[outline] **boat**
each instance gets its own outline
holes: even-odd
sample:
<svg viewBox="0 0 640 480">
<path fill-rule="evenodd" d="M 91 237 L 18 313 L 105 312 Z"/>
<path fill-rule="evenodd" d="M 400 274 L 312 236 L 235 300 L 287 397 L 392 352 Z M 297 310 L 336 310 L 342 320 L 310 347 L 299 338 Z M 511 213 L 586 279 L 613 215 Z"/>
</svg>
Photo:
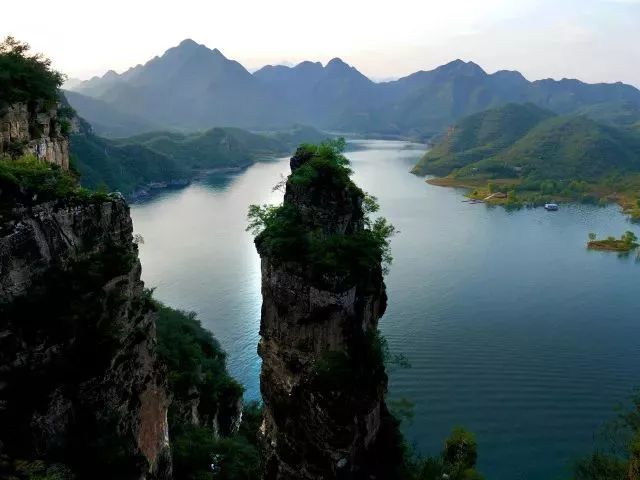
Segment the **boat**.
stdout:
<svg viewBox="0 0 640 480">
<path fill-rule="evenodd" d="M 546 203 L 544 206 L 544 208 L 548 211 L 557 211 L 559 208 L 558 204 L 554 203 Z"/>
</svg>

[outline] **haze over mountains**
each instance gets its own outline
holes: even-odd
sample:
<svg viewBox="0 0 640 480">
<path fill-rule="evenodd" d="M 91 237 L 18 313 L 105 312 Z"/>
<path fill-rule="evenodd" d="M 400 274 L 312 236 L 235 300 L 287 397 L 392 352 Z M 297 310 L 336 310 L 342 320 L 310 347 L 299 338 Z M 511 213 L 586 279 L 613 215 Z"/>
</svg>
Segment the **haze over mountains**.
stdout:
<svg viewBox="0 0 640 480">
<path fill-rule="evenodd" d="M 531 82 L 515 71 L 501 71 L 489 74 L 472 62 L 454 61 L 430 71 L 420 71 L 395 81 L 375 83 L 337 57 L 326 64 L 303 62 L 295 66 L 266 66 L 252 74 L 240 64 L 227 58 L 217 49 L 212 50 L 191 40 L 185 40 L 162 55 L 119 74 L 112 71 L 74 86 L 74 92 L 68 95 L 71 105 L 95 127 L 97 133 L 112 136 L 124 136 L 161 128 L 200 130 L 218 126 L 231 126 L 262 130 L 277 129 L 297 124 L 304 124 L 327 130 L 358 133 L 409 136 L 427 138 L 437 135 L 457 120 L 467 115 L 511 102 L 528 102 L 560 114 L 578 112 L 615 120 L 621 104 L 632 114 L 624 120 L 634 125 L 640 118 L 640 90 L 625 84 L 587 84 L 577 80 L 542 80 Z"/>
</svg>

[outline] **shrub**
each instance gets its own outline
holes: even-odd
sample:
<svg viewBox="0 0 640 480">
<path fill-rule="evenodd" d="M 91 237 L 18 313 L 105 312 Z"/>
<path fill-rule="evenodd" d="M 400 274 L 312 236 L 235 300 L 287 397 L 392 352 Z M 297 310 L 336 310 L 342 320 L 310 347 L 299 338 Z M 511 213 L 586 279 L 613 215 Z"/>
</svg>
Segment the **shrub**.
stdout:
<svg viewBox="0 0 640 480">
<path fill-rule="evenodd" d="M 27 43 L 21 42 L 9 35 L 0 45 L 0 99 L 0 104 L 4 103 L 44 101 L 56 103 L 58 99 L 58 90 L 64 80 L 64 76 L 51 68 L 51 61 L 40 54 L 30 54 L 30 47 Z"/>
<path fill-rule="evenodd" d="M 304 225 L 300 213 L 295 205 L 287 203 L 278 206 L 262 205 L 250 205 L 248 213 L 248 230 L 256 236 L 255 242 L 259 252 L 268 254 L 277 260 L 302 262 L 309 266 L 309 270 L 320 275 L 329 274 L 359 275 L 363 270 L 369 270 L 382 263 L 385 273 L 392 260 L 389 244 L 389 239 L 397 230 L 383 218 L 370 220 L 370 214 L 377 212 L 379 208 L 376 198 L 363 192 L 349 179 L 352 172 L 343 153 L 344 139 L 317 145 L 301 145 L 293 158 L 301 161 L 286 181 L 293 185 L 303 185 L 319 189 L 348 189 L 357 201 L 353 205 L 361 205 L 359 212 L 353 212 L 356 217 L 360 215 L 364 220 L 365 228 L 354 233 L 327 235 L 315 231 L 315 226 Z"/>
</svg>

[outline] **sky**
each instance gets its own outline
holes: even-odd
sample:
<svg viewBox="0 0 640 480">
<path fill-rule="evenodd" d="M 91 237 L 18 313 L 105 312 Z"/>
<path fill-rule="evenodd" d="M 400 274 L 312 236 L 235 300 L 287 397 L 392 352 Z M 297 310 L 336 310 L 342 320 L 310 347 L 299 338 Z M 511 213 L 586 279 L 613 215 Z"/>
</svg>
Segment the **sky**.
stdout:
<svg viewBox="0 0 640 480">
<path fill-rule="evenodd" d="M 97 2 L 93 0 L 31 0 L 3 2 L 0 19 L 0 36 L 13 35 L 51 58 L 55 67 L 72 78 L 85 79 L 112 69 L 119 72 L 150 59 L 187 38 L 220 50 L 227 56 L 254 70 L 266 64 L 294 64 L 303 60 L 325 61 L 338 56 L 374 80 L 397 78 L 419 70 L 428 70 L 458 58 L 476 62 L 489 72 L 505 69 L 521 71 L 530 80 L 545 78 L 577 78 L 590 82 L 624 82 L 640 87 L 640 0 L 325 0 L 313 2 L 301 0 L 113 0 Z"/>
</svg>

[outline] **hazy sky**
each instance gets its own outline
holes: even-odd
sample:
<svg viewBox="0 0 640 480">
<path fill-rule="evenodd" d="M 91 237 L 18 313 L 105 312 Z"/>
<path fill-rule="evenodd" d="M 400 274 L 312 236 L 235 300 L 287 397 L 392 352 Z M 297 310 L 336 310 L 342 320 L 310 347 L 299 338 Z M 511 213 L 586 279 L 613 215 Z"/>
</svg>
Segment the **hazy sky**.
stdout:
<svg viewBox="0 0 640 480">
<path fill-rule="evenodd" d="M 590 81 L 623 81 L 640 87 L 640 0 L 324 0 L 313 2 L 301 0 L 114 0 L 95 2 L 91 0 L 3 1 L 0 19 L 0 35 L 12 34 L 52 58 L 56 67 L 71 77 L 85 78 L 112 69 L 120 71 L 158 55 L 186 38 L 220 49 L 227 57 L 237 60 L 251 70 L 269 63 L 296 63 L 304 59 L 326 61 L 337 55 L 374 79 L 397 77 L 422 69 L 430 69 L 457 58 L 474 61 L 490 72 L 501 69 L 519 70 L 530 79 L 572 77 Z"/>
</svg>

